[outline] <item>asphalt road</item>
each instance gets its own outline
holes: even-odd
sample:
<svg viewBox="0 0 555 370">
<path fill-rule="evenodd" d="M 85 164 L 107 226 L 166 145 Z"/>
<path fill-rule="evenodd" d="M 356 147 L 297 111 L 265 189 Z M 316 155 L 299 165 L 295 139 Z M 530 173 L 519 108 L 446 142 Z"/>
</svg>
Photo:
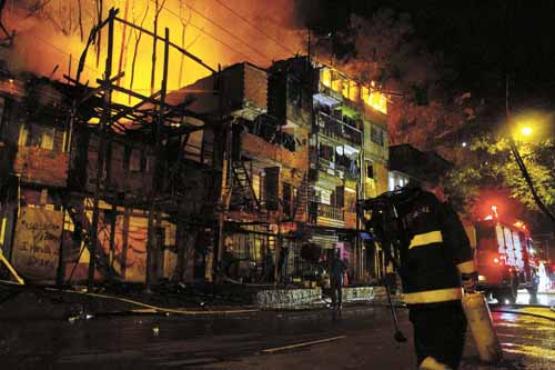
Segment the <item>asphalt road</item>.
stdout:
<svg viewBox="0 0 555 370">
<path fill-rule="evenodd" d="M 400 345 L 393 341 L 391 319 L 385 307 L 350 307 L 345 310 L 341 318 L 333 319 L 329 311 L 315 311 L 296 313 L 277 313 L 265 312 L 226 318 L 186 318 L 170 316 L 135 316 L 94 318 L 72 322 L 62 320 L 0 321 L 0 369 L 135 369 L 382 369 L 411 369 L 415 367 L 411 330 L 405 309 L 399 311 L 402 329 L 410 341 Z M 536 317 L 511 313 L 494 313 L 494 318 L 505 356 L 503 363 L 494 367 L 480 365 L 470 335 L 467 341 L 462 369 L 555 369 L 555 322 Z"/>
</svg>

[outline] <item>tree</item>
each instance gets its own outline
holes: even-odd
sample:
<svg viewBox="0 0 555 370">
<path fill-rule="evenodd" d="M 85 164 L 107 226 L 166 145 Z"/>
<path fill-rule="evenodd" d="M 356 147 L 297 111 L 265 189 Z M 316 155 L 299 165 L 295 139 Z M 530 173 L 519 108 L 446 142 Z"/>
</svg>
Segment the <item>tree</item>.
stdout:
<svg viewBox="0 0 555 370">
<path fill-rule="evenodd" d="M 460 150 L 468 150 L 466 162 L 461 164 L 447 176 L 445 184 L 452 197 L 469 211 L 473 208 L 478 191 L 482 188 L 487 187 L 505 188 L 509 190 L 513 198 L 517 199 L 530 210 L 537 211 L 538 206 L 522 173 L 512 153 L 509 140 L 504 137 L 497 137 L 493 134 L 484 134 L 471 142 L 468 147 Z M 539 196 L 551 212 L 555 211 L 555 153 L 555 141 L 553 137 L 549 137 L 533 142 L 517 142 L 518 149 Z"/>
</svg>

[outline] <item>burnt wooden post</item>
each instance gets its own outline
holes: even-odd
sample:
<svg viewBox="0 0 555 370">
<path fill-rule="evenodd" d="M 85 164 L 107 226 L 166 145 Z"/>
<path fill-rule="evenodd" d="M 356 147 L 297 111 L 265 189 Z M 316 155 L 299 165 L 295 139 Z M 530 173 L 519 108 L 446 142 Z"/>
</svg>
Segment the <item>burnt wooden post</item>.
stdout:
<svg viewBox="0 0 555 370">
<path fill-rule="evenodd" d="M 165 175 L 160 171 L 161 133 L 164 122 L 164 117 L 165 101 L 167 90 L 167 82 L 169 58 L 169 28 L 165 27 L 164 50 L 164 58 L 162 84 L 159 104 L 158 115 L 154 129 L 155 143 L 154 174 L 153 172 L 152 187 L 150 191 L 148 227 L 147 262 L 146 280 L 147 290 L 151 290 L 152 286 L 156 283 L 157 278 L 158 252 L 156 233 L 160 223 L 160 217 L 155 218 L 156 206 L 156 196 L 160 183 L 159 178 Z"/>
<path fill-rule="evenodd" d="M 102 191 L 101 182 L 104 170 L 105 130 L 111 119 L 111 85 L 110 78 L 112 71 L 113 45 L 114 37 L 114 21 L 116 14 L 116 10 L 112 9 L 110 11 L 108 25 L 108 45 L 105 70 L 103 85 L 104 94 L 103 95 L 103 109 L 101 118 L 99 124 L 99 139 L 97 157 L 97 169 L 96 173 L 94 194 L 93 201 L 93 213 L 91 234 L 89 267 L 88 272 L 87 288 L 90 292 L 94 285 L 95 260 L 97 248 L 101 247 L 98 242 L 99 207 L 100 195 Z"/>
<path fill-rule="evenodd" d="M 127 205 L 124 210 L 123 216 L 122 231 L 122 250 L 120 260 L 121 272 L 121 276 L 122 280 L 125 280 L 127 269 L 127 257 L 129 242 L 129 236 L 130 216 L 131 212 Z"/>
<path fill-rule="evenodd" d="M 233 120 L 225 123 L 223 133 L 224 143 L 222 159 L 222 170 L 218 208 L 218 229 L 216 251 L 215 255 L 216 259 L 215 263 L 218 269 L 221 267 L 225 246 L 224 244 L 225 224 L 227 213 L 229 209 L 233 188 L 233 182 L 231 173 L 233 157 L 232 155 L 233 141 Z M 220 65 L 218 69 L 219 81 L 219 112 L 220 120 L 223 124 L 225 89 L 225 81 Z M 212 269 L 214 266 L 206 266 Z M 212 256 L 214 254 L 212 249 Z"/>
</svg>

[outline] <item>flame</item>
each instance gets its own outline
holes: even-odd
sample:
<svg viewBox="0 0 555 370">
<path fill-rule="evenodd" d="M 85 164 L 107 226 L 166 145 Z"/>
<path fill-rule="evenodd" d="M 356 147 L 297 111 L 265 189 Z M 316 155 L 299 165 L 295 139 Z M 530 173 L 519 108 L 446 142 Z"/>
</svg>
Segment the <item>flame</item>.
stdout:
<svg viewBox="0 0 555 370">
<path fill-rule="evenodd" d="M 367 105 L 373 109 L 384 114 L 387 114 L 388 101 L 387 95 L 375 88 L 376 84 L 374 81 L 371 81 L 370 86 L 364 86 L 360 83 L 344 76 L 339 72 L 329 67 L 322 67 L 320 71 L 320 80 L 323 86 L 331 89 L 336 92 L 341 93 L 344 98 L 356 102 L 362 101 Z"/>
<path fill-rule="evenodd" d="M 388 110 L 387 111 L 388 105 L 387 96 L 383 93 L 377 90 L 372 88 L 368 88 L 364 87 L 362 93 L 362 100 L 369 106 L 375 110 L 384 114 L 387 114 Z"/>
<path fill-rule="evenodd" d="M 10 69 L 18 71 L 28 71 L 62 81 L 64 74 L 74 77 L 78 60 L 83 50 L 91 28 L 98 20 L 98 4 L 103 3 L 102 19 L 105 19 L 111 6 L 119 9 L 119 17 L 153 31 L 157 2 L 160 7 L 157 33 L 163 37 L 165 27 L 169 28 L 171 41 L 192 53 L 214 68 L 242 61 L 247 61 L 264 67 L 269 65 L 272 60 L 286 58 L 295 52 L 303 49 L 304 41 L 301 33 L 293 28 L 293 0 L 278 0 L 270 2 L 262 2 L 255 0 L 101 0 L 90 1 L 68 0 L 55 0 L 39 3 L 33 0 L 8 0 L 4 12 L 4 22 L 8 30 L 16 30 L 16 39 L 12 49 L 0 55 L 0 59 L 7 59 Z M 159 90 L 161 86 L 164 42 L 157 42 L 154 87 L 151 86 L 153 39 L 144 33 L 138 42 L 139 33 L 117 21 L 114 32 L 113 77 L 122 70 L 126 75 L 117 83 L 122 87 L 128 88 L 147 96 Z M 208 70 L 174 50 L 170 50 L 168 89 L 175 90 L 209 74 Z M 95 44 L 90 49 L 81 81 L 89 81 L 90 86 L 97 86 L 97 79 L 102 78 L 106 56 L 107 26 L 103 30 L 98 58 Z M 112 98 L 118 103 L 133 104 L 138 101 L 116 92 Z M 137 53 L 134 74 L 132 72 L 135 49 Z"/>
<path fill-rule="evenodd" d="M 326 87 L 331 88 L 332 84 L 332 74 L 331 69 L 327 68 L 323 68 L 321 71 L 320 82 Z"/>
</svg>

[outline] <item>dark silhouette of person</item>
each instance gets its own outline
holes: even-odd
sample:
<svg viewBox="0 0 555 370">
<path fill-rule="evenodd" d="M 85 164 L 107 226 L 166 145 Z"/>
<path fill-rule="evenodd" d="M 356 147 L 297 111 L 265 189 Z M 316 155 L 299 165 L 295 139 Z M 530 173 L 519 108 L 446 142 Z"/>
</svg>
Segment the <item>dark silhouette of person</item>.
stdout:
<svg viewBox="0 0 555 370">
<path fill-rule="evenodd" d="M 345 262 L 341 260 L 340 255 L 340 249 L 334 251 L 334 255 L 331 264 L 331 273 L 330 280 L 331 286 L 332 308 L 335 310 L 342 310 L 342 289 L 344 282 L 344 274 L 347 268 Z"/>
</svg>

